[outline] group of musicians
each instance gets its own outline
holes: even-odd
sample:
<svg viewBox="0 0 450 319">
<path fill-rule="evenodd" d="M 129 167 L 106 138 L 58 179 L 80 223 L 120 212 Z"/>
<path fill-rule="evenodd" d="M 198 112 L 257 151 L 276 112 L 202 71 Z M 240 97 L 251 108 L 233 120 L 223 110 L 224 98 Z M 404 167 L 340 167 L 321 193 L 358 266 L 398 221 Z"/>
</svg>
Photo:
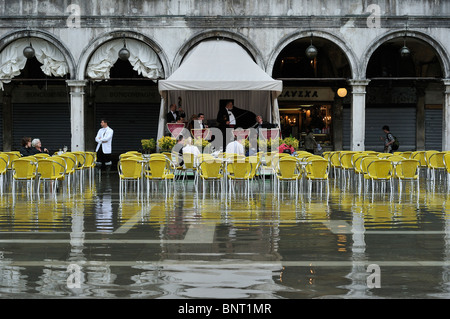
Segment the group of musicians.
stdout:
<svg viewBox="0 0 450 319">
<path fill-rule="evenodd" d="M 250 111 L 239 108 L 233 105 L 233 101 L 230 100 L 226 102 L 225 106 L 220 107 L 217 117 L 217 124 L 219 129 L 223 132 L 228 128 L 235 128 L 239 127 L 244 129 L 251 128 L 275 128 L 277 126 L 262 120 L 263 119 L 261 115 L 257 115 Z M 186 116 L 185 112 L 175 104 L 172 104 L 169 111 L 166 116 L 167 123 L 183 123 Z M 208 125 L 204 122 L 205 118 L 203 112 L 193 116 L 188 125 L 188 128 L 194 128 L 194 120 L 197 122 L 195 127 L 201 129 L 208 128 Z"/>
</svg>

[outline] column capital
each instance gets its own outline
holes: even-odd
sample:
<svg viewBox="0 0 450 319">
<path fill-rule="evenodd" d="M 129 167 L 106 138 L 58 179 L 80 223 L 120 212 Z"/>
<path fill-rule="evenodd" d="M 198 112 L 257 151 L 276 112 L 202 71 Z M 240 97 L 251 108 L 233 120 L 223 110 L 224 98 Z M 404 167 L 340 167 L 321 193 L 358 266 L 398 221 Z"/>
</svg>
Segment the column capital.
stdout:
<svg viewBox="0 0 450 319">
<path fill-rule="evenodd" d="M 367 86 L 371 80 L 365 79 L 349 79 L 348 81 L 349 85 L 354 86 Z"/>
<path fill-rule="evenodd" d="M 445 87 L 445 92 L 446 94 L 450 94 L 450 79 L 446 78 L 448 79 L 442 79 L 443 83 Z"/>
<path fill-rule="evenodd" d="M 67 85 L 70 87 L 85 87 L 87 85 L 88 81 L 86 80 L 66 80 Z"/>
</svg>

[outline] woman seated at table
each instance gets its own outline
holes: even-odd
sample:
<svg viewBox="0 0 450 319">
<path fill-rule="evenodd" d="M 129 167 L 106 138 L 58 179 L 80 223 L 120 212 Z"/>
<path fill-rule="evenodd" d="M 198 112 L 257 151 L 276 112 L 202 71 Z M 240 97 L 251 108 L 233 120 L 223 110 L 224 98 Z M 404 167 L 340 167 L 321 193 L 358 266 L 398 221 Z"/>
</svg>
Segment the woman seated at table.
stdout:
<svg viewBox="0 0 450 319">
<path fill-rule="evenodd" d="M 49 152 L 46 148 L 42 148 L 42 145 L 40 139 L 36 139 L 38 138 L 34 139 L 33 139 L 31 143 L 31 154 L 45 153 L 49 153 Z"/>
</svg>

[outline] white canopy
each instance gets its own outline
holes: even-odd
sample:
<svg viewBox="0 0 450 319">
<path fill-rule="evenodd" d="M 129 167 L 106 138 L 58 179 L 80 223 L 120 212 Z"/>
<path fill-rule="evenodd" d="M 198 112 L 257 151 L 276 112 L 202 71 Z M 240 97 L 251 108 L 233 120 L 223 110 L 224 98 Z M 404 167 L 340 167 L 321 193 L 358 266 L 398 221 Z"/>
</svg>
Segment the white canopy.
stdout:
<svg viewBox="0 0 450 319">
<path fill-rule="evenodd" d="M 8 45 L 0 54 L 0 88 L 3 89 L 3 83 L 9 83 L 11 79 L 19 75 L 26 64 L 27 58 L 22 54 L 25 47 L 31 44 L 35 51 L 35 55 L 38 61 L 42 64 L 41 68 L 44 73 L 49 76 L 64 77 L 69 71 L 68 65 L 63 54 L 61 52 L 56 46 L 42 39 L 34 38 L 23 38 L 15 41 Z"/>
<path fill-rule="evenodd" d="M 166 80 L 159 80 L 159 90 L 163 100 L 161 105 L 160 122 L 158 137 L 163 136 L 165 115 L 168 111 L 168 104 L 177 103 L 181 97 L 183 109 L 189 117 L 200 112 L 205 114 L 206 119 L 216 119 L 220 99 L 232 99 L 237 107 L 262 115 L 264 119 L 279 124 L 278 106 L 276 98 L 282 91 L 282 81 L 274 80 L 257 65 L 246 51 L 236 42 L 225 40 L 206 40 L 199 43 L 186 57 L 178 69 Z"/>
<path fill-rule="evenodd" d="M 155 80 L 163 76 L 163 69 L 161 64 L 157 55 L 149 46 L 144 43 L 134 39 L 126 39 L 126 46 L 129 50 L 130 54 L 129 60 L 134 70 L 146 77 Z M 124 47 L 124 43 L 122 39 L 117 39 L 108 42 L 99 47 L 92 56 L 87 67 L 87 71 L 86 72 L 88 77 L 95 80 L 102 80 L 110 78 L 110 71 L 118 59 L 118 52 Z"/>
</svg>

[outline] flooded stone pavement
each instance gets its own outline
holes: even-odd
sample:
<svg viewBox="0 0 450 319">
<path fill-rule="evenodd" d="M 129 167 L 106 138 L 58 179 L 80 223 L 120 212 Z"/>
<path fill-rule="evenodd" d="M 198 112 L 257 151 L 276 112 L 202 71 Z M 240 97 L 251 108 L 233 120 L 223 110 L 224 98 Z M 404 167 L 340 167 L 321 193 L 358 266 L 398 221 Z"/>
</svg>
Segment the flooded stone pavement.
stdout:
<svg viewBox="0 0 450 319">
<path fill-rule="evenodd" d="M 209 187 L 195 191 L 193 180 L 177 181 L 174 190 L 166 194 L 163 185 L 149 193 L 130 190 L 120 196 L 118 175 L 112 173 L 69 193 L 27 195 L 25 191 L 13 194 L 7 192 L 0 196 L 0 298 L 204 298 L 263 299 L 338 298 L 450 298 L 450 198 L 445 181 L 431 185 L 423 178 L 419 191 L 407 184 L 402 193 L 388 191 L 359 193 L 350 185 L 341 185 L 335 180 L 330 180 L 328 191 L 313 189 L 311 193 L 305 190 L 297 194 L 273 192 L 270 180 L 254 182 L 251 193 L 237 192 L 233 194 L 214 192 Z"/>
</svg>

